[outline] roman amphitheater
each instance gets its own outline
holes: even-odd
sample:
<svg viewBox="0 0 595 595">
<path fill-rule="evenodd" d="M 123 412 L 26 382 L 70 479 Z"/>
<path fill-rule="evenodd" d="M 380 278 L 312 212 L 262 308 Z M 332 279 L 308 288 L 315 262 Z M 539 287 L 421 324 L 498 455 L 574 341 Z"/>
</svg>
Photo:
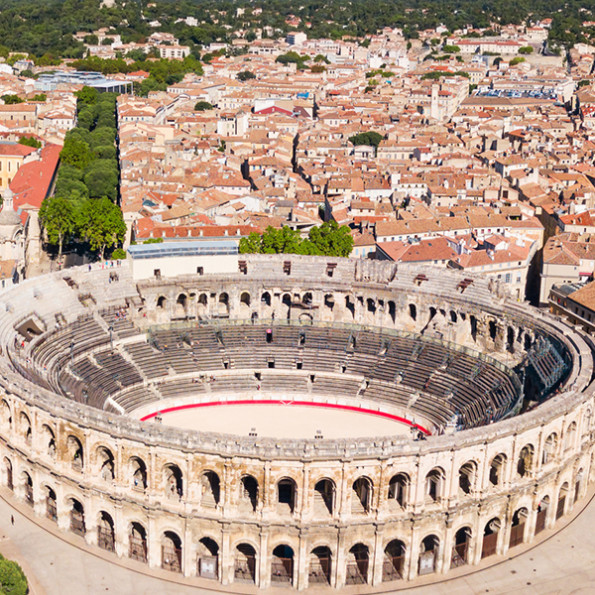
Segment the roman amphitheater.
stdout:
<svg viewBox="0 0 595 595">
<path fill-rule="evenodd" d="M 181 276 L 134 279 L 129 264 L 108 269 L 73 269 L 33 279 L 0 294 L 0 460 L 2 483 L 14 493 L 9 497 L 30 505 L 34 514 L 54 520 L 57 532 L 68 532 L 117 558 L 131 559 L 148 574 L 158 568 L 233 588 L 238 583 L 260 589 L 271 586 L 388 589 L 425 574 L 442 577 L 452 569 L 502 555 L 555 525 L 586 493 L 592 472 L 593 433 L 592 348 L 589 338 L 545 313 L 508 299 L 499 284 L 442 269 L 320 257 L 235 255 L 235 271 Z"/>
</svg>

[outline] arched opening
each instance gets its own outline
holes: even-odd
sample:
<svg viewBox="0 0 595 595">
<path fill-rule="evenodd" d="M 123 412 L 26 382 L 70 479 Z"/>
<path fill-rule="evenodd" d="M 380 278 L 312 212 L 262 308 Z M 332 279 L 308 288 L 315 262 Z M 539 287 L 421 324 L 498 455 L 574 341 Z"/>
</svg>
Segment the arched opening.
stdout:
<svg viewBox="0 0 595 595">
<path fill-rule="evenodd" d="M 131 475 L 131 480 L 133 489 L 140 491 L 146 490 L 147 486 L 147 474 L 146 465 L 143 460 L 137 457 L 132 457 L 130 461 Z"/>
<path fill-rule="evenodd" d="M 143 563 L 147 563 L 147 534 L 145 528 L 140 523 L 132 522 L 129 534 L 129 558 L 136 560 Z"/>
<path fill-rule="evenodd" d="M 495 321 L 494 320 L 490 320 L 488 324 L 488 326 L 489 336 L 492 341 L 495 341 L 497 336 L 497 325 Z"/>
<path fill-rule="evenodd" d="M 506 456 L 502 453 L 495 456 L 492 460 L 490 464 L 489 475 L 489 483 L 493 486 L 498 486 L 502 484 L 504 477 L 505 466 L 506 460 Z"/>
<path fill-rule="evenodd" d="M 396 319 L 396 306 L 395 302 L 389 300 L 388 305 L 388 309 L 390 318 L 393 323 L 395 323 Z"/>
<path fill-rule="evenodd" d="M 545 529 L 546 525 L 547 518 L 547 514 L 550 504 L 550 500 L 549 496 L 544 496 L 538 505 L 535 526 L 535 535 L 536 535 Z"/>
<path fill-rule="evenodd" d="M 99 547 L 108 551 L 113 552 L 115 551 L 115 540 L 114 523 L 112 517 L 107 512 L 101 511 L 99 515 L 99 521 L 97 531 L 98 531 L 97 538 L 97 542 Z"/>
<path fill-rule="evenodd" d="M 568 427 L 565 433 L 565 451 L 569 451 L 574 447 L 576 438 L 577 430 L 577 424 L 573 421 Z"/>
<path fill-rule="evenodd" d="M 564 515 L 565 511 L 566 503 L 569 490 L 569 486 L 568 482 L 564 482 L 560 488 L 558 498 L 556 513 L 556 520 L 560 518 Z"/>
<path fill-rule="evenodd" d="M 367 312 L 373 315 L 375 314 L 376 310 L 376 305 L 375 301 L 371 298 L 367 298 Z"/>
<path fill-rule="evenodd" d="M 182 293 L 178 295 L 176 302 L 175 313 L 174 318 L 186 318 L 187 314 L 188 298 L 186 294 Z"/>
<path fill-rule="evenodd" d="M 21 434 L 27 445 L 31 445 L 32 435 L 31 423 L 28 416 L 23 412 L 21 412 L 20 417 L 20 426 Z"/>
<path fill-rule="evenodd" d="M 99 476 L 105 481 L 109 482 L 113 481 L 115 476 L 114 461 L 114 457 L 110 450 L 104 447 L 100 447 L 97 451 L 97 456 L 99 472 Z"/>
<path fill-rule="evenodd" d="M 55 436 L 53 430 L 47 425 L 43 425 L 42 430 L 43 441 L 45 445 L 46 453 L 50 458 L 54 459 L 56 455 L 56 447 Z"/>
<path fill-rule="evenodd" d="M 200 538 L 197 549 L 197 571 L 199 577 L 213 579 L 218 579 L 218 569 L 219 547 L 217 543 L 212 539 L 208 537 L 205 537 L 201 539 Z"/>
<path fill-rule="evenodd" d="M 203 507 L 214 508 L 219 504 L 220 498 L 220 480 L 218 475 L 213 471 L 206 471 L 201 477 L 201 503 Z"/>
<path fill-rule="evenodd" d="M 166 495 L 169 497 L 180 498 L 183 496 L 183 479 L 181 471 L 177 465 L 169 464 L 164 469 L 164 478 Z"/>
<path fill-rule="evenodd" d="M 436 562 L 438 558 L 440 541 L 436 535 L 429 535 L 423 539 L 420 545 L 420 552 L 418 562 L 418 574 L 422 575 L 430 574 L 436 571 Z"/>
<path fill-rule="evenodd" d="M 330 585 L 331 575 L 331 552 L 329 548 L 325 546 L 321 546 L 312 550 L 309 557 L 308 578 L 308 585 Z"/>
<path fill-rule="evenodd" d="M 581 438 L 581 442 L 586 442 L 590 440 L 591 427 L 592 421 L 592 412 L 589 407 L 585 412 L 583 419 L 582 426 Z"/>
<path fill-rule="evenodd" d="M 67 448 L 72 468 L 78 471 L 82 471 L 83 467 L 83 450 L 81 442 L 75 437 L 71 435 L 67 440 Z"/>
<path fill-rule="evenodd" d="M 355 320 L 355 302 L 351 300 L 350 296 L 346 296 L 345 299 L 345 309 L 346 311 L 351 313 L 351 320 Z"/>
<path fill-rule="evenodd" d="M 472 532 L 471 527 L 461 527 L 455 534 L 451 560 L 451 568 L 455 568 L 469 563 L 469 550 L 471 542 Z"/>
<path fill-rule="evenodd" d="M 251 584 L 255 583 L 256 577 L 256 553 L 254 548 L 248 544 L 240 544 L 236 547 L 234 565 L 234 580 L 238 582 L 250 583 Z"/>
<path fill-rule="evenodd" d="M 404 578 L 404 563 L 406 547 L 403 541 L 397 540 L 392 540 L 386 545 L 384 552 L 382 582 L 388 582 Z"/>
<path fill-rule="evenodd" d="M 277 512 L 281 514 L 288 513 L 293 513 L 295 508 L 297 487 L 294 481 L 289 478 L 284 478 L 279 481 L 277 485 Z"/>
<path fill-rule="evenodd" d="M 498 536 L 500 531 L 501 525 L 500 519 L 496 517 L 487 522 L 484 529 L 484 535 L 482 545 L 482 550 L 481 557 L 482 559 L 490 556 L 496 553 L 498 542 Z"/>
<path fill-rule="evenodd" d="M 544 445 L 542 456 L 542 464 L 544 465 L 555 460 L 556 453 L 558 441 L 557 433 L 551 433 L 547 438 Z"/>
<path fill-rule="evenodd" d="M 199 317 L 203 318 L 207 315 L 208 311 L 208 297 L 206 293 L 203 293 L 199 295 L 197 302 L 197 313 Z"/>
<path fill-rule="evenodd" d="M 11 461 L 6 457 L 4 459 L 4 464 L 5 484 L 8 489 L 12 490 L 14 489 L 13 474 L 13 469 Z"/>
<path fill-rule="evenodd" d="M 12 416 L 10 407 L 6 400 L 2 400 L 2 405 L 0 409 L 0 417 L 1 423 L 3 428 L 10 428 L 12 425 Z"/>
<path fill-rule="evenodd" d="M 474 315 L 470 315 L 469 317 L 470 331 L 471 336 L 474 342 L 475 340 L 476 342 L 477 334 L 477 320 L 475 316 Z"/>
<path fill-rule="evenodd" d="M 575 479 L 574 494 L 574 502 L 575 502 L 579 499 L 581 491 L 583 476 L 583 470 L 584 469 L 580 468 L 576 475 Z"/>
<path fill-rule="evenodd" d="M 525 527 L 528 514 L 527 508 L 523 507 L 514 512 L 512 519 L 509 546 L 510 547 L 523 543 L 524 539 Z"/>
<path fill-rule="evenodd" d="M 404 473 L 399 473 L 392 477 L 389 482 L 388 499 L 395 502 L 403 508 L 407 505 L 410 482 L 409 476 Z"/>
<path fill-rule="evenodd" d="M 352 502 L 351 510 L 352 514 L 367 513 L 370 511 L 372 499 L 372 491 L 373 487 L 370 479 L 366 477 L 360 477 L 352 484 L 351 504 Z"/>
<path fill-rule="evenodd" d="M 409 314 L 410 318 L 414 321 L 416 321 L 417 313 L 417 309 L 415 304 L 409 304 Z"/>
<path fill-rule="evenodd" d="M 165 309 L 167 304 L 167 298 L 164 296 L 160 296 L 157 301 L 157 308 L 161 309 Z"/>
<path fill-rule="evenodd" d="M 443 485 L 445 476 L 444 471 L 440 468 L 435 468 L 426 475 L 425 484 L 425 495 L 426 501 L 430 503 L 439 501 L 442 496 Z"/>
<path fill-rule="evenodd" d="M 475 485 L 477 474 L 477 464 L 473 461 L 467 461 L 459 470 L 458 477 L 459 489 L 460 493 L 467 495 L 471 493 Z"/>
<path fill-rule="evenodd" d="M 250 318 L 251 295 L 247 292 L 242 292 L 240 296 L 240 305 L 239 303 L 240 318 Z"/>
<path fill-rule="evenodd" d="M 75 499 L 71 499 L 70 522 L 70 530 L 74 533 L 81 536 L 85 536 L 85 525 L 84 510 L 83 506 L 79 501 Z"/>
<path fill-rule="evenodd" d="M 225 317 L 229 315 L 229 297 L 227 293 L 224 292 L 219 295 L 218 302 L 218 315 L 221 317 Z"/>
<path fill-rule="evenodd" d="M 161 543 L 162 545 L 162 562 L 161 567 L 166 570 L 181 573 L 182 571 L 182 543 L 180 537 L 175 532 L 167 531 L 163 534 Z"/>
<path fill-rule="evenodd" d="M 524 350 L 528 352 L 532 345 L 532 339 L 531 337 L 527 332 L 524 337 Z"/>
<path fill-rule="evenodd" d="M 333 512 L 335 490 L 335 486 L 332 480 L 324 478 L 316 483 L 314 489 L 314 514 L 318 516 L 327 514 L 332 516 Z"/>
<path fill-rule="evenodd" d="M 287 293 L 285 293 L 282 297 L 283 313 L 282 317 L 284 316 L 286 319 L 290 319 L 291 315 L 291 311 L 292 303 L 291 295 Z"/>
<path fill-rule="evenodd" d="M 334 297 L 332 294 L 326 294 L 324 297 L 324 305 L 328 310 L 332 312 L 335 304 Z"/>
<path fill-rule="evenodd" d="M 507 349 L 510 353 L 514 353 L 515 341 L 515 335 L 514 330 L 512 327 L 508 327 L 507 330 Z"/>
<path fill-rule="evenodd" d="M 271 296 L 269 292 L 264 292 L 261 297 L 261 302 L 266 306 L 271 306 Z"/>
<path fill-rule="evenodd" d="M 249 509 L 255 512 L 258 502 L 258 483 L 255 478 L 249 475 L 246 475 L 241 478 L 240 493 L 240 504 Z"/>
<path fill-rule="evenodd" d="M 277 584 L 293 585 L 293 580 L 294 553 L 292 548 L 286 545 L 279 545 L 273 550 L 271 564 L 271 582 Z"/>
<path fill-rule="evenodd" d="M 302 300 L 302 304 L 306 307 L 311 307 L 313 302 L 313 296 L 311 292 L 307 292 L 303 295 Z"/>
<path fill-rule="evenodd" d="M 453 310 L 450 311 L 450 316 L 451 322 L 456 324 L 457 322 L 457 313 Z"/>
<path fill-rule="evenodd" d="M 53 489 L 49 487 L 46 487 L 46 517 L 54 521 L 57 521 L 57 502 L 56 495 Z"/>
<path fill-rule="evenodd" d="M 347 556 L 346 577 L 345 584 L 349 585 L 354 584 L 366 584 L 368 581 L 369 557 L 369 549 L 365 544 L 358 543 L 351 548 Z"/>
<path fill-rule="evenodd" d="M 24 489 L 24 493 L 25 501 L 29 506 L 34 506 L 33 488 L 33 484 L 31 476 L 25 470 L 22 474 L 22 484 Z"/>
<path fill-rule="evenodd" d="M 532 444 L 528 444 L 521 449 L 518 460 L 517 465 L 517 471 L 518 475 L 522 478 L 530 475 L 533 468 L 534 448 Z"/>
</svg>

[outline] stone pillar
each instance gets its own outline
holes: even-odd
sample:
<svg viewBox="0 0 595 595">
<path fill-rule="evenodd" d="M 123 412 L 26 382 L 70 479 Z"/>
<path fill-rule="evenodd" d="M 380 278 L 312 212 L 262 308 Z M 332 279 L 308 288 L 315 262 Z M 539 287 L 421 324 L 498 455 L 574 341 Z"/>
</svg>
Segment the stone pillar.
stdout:
<svg viewBox="0 0 595 595">
<path fill-rule="evenodd" d="M 233 582 L 234 574 L 234 556 L 235 552 L 231 550 L 231 541 L 230 528 L 228 523 L 223 523 L 221 533 L 221 546 L 219 558 L 219 566 L 218 573 L 221 578 L 221 582 L 223 585 L 227 585 Z"/>
<path fill-rule="evenodd" d="M 340 589 L 345 585 L 346 573 L 346 563 L 347 553 L 345 550 L 345 538 L 343 529 L 338 529 L 337 552 L 335 560 L 335 566 L 333 570 L 333 573 L 335 577 L 335 582 L 334 586 L 336 589 Z"/>
<path fill-rule="evenodd" d="M 302 531 L 300 534 L 299 549 L 297 553 L 297 572 L 293 574 L 297 576 L 295 584 L 298 590 L 305 590 L 308 586 L 308 574 L 309 570 L 308 565 L 309 558 L 308 545 L 308 535 L 307 531 Z"/>
<path fill-rule="evenodd" d="M 270 586 L 270 566 L 269 561 L 270 557 L 268 551 L 268 533 L 263 530 L 260 535 L 260 549 L 257 568 L 258 568 L 258 574 L 256 578 L 256 584 L 260 589 L 264 589 Z"/>
<path fill-rule="evenodd" d="M 192 538 L 192 532 L 186 520 L 183 536 L 183 566 L 182 570 L 185 577 L 195 576 L 197 567 L 196 562 L 196 556 L 195 545 Z"/>
<path fill-rule="evenodd" d="M 148 519 L 147 542 L 147 562 L 150 568 L 157 568 L 161 566 L 161 541 L 160 543 L 161 536 L 157 529 L 157 523 L 155 518 L 151 514 Z"/>
<path fill-rule="evenodd" d="M 371 580 L 371 584 L 373 587 L 382 583 L 382 579 L 384 556 L 383 540 L 384 538 L 384 527 L 378 526 L 376 529 L 374 545 L 374 549 L 371 553 L 372 573 Z"/>
</svg>

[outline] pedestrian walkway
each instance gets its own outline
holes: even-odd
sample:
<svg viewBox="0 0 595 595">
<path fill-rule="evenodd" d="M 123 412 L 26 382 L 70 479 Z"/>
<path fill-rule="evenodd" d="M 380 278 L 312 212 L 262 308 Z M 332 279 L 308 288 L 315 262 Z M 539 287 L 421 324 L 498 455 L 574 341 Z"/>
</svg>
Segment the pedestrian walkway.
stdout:
<svg viewBox="0 0 595 595">
<path fill-rule="evenodd" d="M 159 570 L 155 571 L 164 577 L 171 576 L 173 581 L 136 572 L 134 562 L 112 558 L 116 563 L 109 562 L 109 555 L 87 547 L 83 540 L 63 532 L 57 536 L 47 531 L 45 526 L 56 527 L 49 520 L 34 518 L 31 509 L 24 505 L 10 506 L 7 501 L 13 497 L 1 489 L 0 500 L 0 553 L 19 562 L 27 575 L 32 595 L 62 595 L 66 594 L 89 595 L 104 593 L 124 595 L 199 595 L 216 592 L 255 593 L 254 589 L 235 584 L 227 589 L 217 583 L 194 586 L 179 584 L 191 580 Z M 367 592 L 381 593 L 410 592 L 416 595 L 475 595 L 480 593 L 525 595 L 590 594 L 595 593 L 595 532 L 589 529 L 595 525 L 595 489 L 591 489 L 584 506 L 562 522 L 561 529 L 543 532 L 543 539 L 536 545 L 518 546 L 510 552 L 515 556 L 493 557 L 484 561 L 477 567 L 461 567 L 446 574 L 441 581 L 427 584 L 428 576 L 418 579 L 412 583 L 395 583 L 380 586 Z M 291 593 L 290 589 L 267 589 L 266 594 Z M 344 588 L 342 593 L 359 593 L 359 588 Z M 333 589 L 325 588 L 311 593 L 333 593 Z M 12 514 L 15 520 L 14 526 L 10 523 Z"/>
</svg>

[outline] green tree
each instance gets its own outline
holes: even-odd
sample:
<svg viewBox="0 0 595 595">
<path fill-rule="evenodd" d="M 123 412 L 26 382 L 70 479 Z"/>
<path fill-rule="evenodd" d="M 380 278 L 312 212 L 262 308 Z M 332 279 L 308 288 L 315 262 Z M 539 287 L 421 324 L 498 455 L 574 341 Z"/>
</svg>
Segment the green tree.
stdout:
<svg viewBox="0 0 595 595">
<path fill-rule="evenodd" d="M 26 595 L 28 592 L 28 586 L 26 576 L 18 563 L 6 559 L 0 555 L 0 593 L 8 595 Z"/>
<path fill-rule="evenodd" d="M 58 260 L 61 261 L 63 248 L 66 242 L 70 240 L 74 234 L 76 229 L 76 217 L 75 210 L 71 201 L 60 196 L 55 196 L 44 199 L 39 212 L 39 218 L 45 232 L 49 244 L 58 246 Z"/>
<path fill-rule="evenodd" d="M 380 133 L 373 131 L 365 132 L 349 137 L 349 141 L 355 146 L 360 145 L 366 145 L 373 146 L 377 148 L 384 137 Z"/>
<path fill-rule="evenodd" d="M 353 239 L 349 226 L 340 226 L 334 221 L 330 221 L 322 224 L 321 226 L 313 227 L 309 233 L 309 240 L 316 250 L 316 254 L 331 256 L 346 257 L 350 255 L 353 248 Z"/>
<path fill-rule="evenodd" d="M 94 159 L 87 167 L 84 173 L 83 180 L 88 189 L 90 198 L 99 198 L 105 196 L 109 197 L 113 202 L 117 197 L 118 175 L 117 161 L 110 159 Z"/>
<path fill-rule="evenodd" d="M 84 86 L 80 91 L 75 92 L 75 95 L 80 102 L 89 105 L 95 104 L 100 93 L 94 88 L 88 86 Z"/>
<path fill-rule="evenodd" d="M 251 79 L 255 79 L 256 75 L 249 70 L 245 70 L 238 73 L 236 78 L 241 82 L 244 82 Z"/>
<path fill-rule="evenodd" d="M 94 156 L 87 142 L 75 137 L 67 137 L 60 155 L 61 161 L 66 164 L 71 165 L 80 169 L 84 169 L 93 160 Z"/>
<path fill-rule="evenodd" d="M 42 143 L 33 137 L 23 136 L 21 136 L 18 142 L 19 144 L 35 148 L 40 148 L 42 145 Z"/>
<path fill-rule="evenodd" d="M 89 243 L 92 250 L 99 252 L 99 257 L 102 261 L 106 250 L 122 242 L 126 232 L 126 227 L 120 208 L 107 197 L 97 199 L 89 198 L 82 203 L 78 219 L 78 226 L 81 234 Z"/>
<path fill-rule="evenodd" d="M 525 62 L 525 58 L 523 57 L 517 56 L 519 57 L 512 58 L 509 63 L 511 67 L 521 63 Z"/>
<path fill-rule="evenodd" d="M 459 53 L 460 51 L 460 47 L 456 45 L 444 45 L 443 48 L 443 52 L 448 54 L 451 53 Z"/>
<path fill-rule="evenodd" d="M 1 96 L 1 98 L 4 102 L 4 104 L 9 105 L 19 104 L 24 102 L 25 100 L 19 97 L 18 95 L 14 94 L 6 94 Z"/>
<path fill-rule="evenodd" d="M 534 50 L 532 46 L 523 46 L 519 48 L 519 54 L 527 55 L 533 53 Z"/>
<path fill-rule="evenodd" d="M 206 101 L 199 101 L 195 104 L 194 109 L 196 111 L 205 111 L 213 109 L 213 105 L 210 103 Z"/>
<path fill-rule="evenodd" d="M 261 253 L 262 243 L 262 236 L 256 232 L 252 232 L 246 237 L 240 239 L 239 248 L 239 252 L 243 254 L 250 253 Z"/>
</svg>

